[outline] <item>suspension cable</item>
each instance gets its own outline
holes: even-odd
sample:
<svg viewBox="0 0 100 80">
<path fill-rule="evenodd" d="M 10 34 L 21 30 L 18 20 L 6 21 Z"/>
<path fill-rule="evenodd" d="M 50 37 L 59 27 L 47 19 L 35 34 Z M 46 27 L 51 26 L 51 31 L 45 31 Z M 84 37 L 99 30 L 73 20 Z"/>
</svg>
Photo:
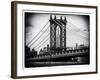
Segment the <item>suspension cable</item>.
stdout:
<svg viewBox="0 0 100 80">
<path fill-rule="evenodd" d="M 31 44 L 34 39 L 39 35 L 49 22 L 48 20 L 46 24 L 45 25 L 44 27 L 43 25 L 43 27 L 36 36 L 31 39 L 27 45 Z"/>
<path fill-rule="evenodd" d="M 33 42 L 32 41 L 31 45 L 28 46 L 31 47 L 35 42 L 39 40 L 40 37 L 41 39 L 41 37 L 44 33 L 46 31 L 48 30 L 49 26 L 48 26 L 45 31 Z"/>
</svg>

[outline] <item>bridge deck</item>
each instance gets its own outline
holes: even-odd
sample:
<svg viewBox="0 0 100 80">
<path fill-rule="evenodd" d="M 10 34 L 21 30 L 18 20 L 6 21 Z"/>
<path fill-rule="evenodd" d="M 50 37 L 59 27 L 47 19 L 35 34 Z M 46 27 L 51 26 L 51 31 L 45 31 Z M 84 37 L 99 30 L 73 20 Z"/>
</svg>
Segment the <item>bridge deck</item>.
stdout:
<svg viewBox="0 0 100 80">
<path fill-rule="evenodd" d="M 30 61 L 33 60 L 31 61 L 36 60 L 41 60 L 53 58 L 57 58 L 68 57 L 78 57 L 85 56 L 89 55 L 88 50 L 84 51 L 80 51 L 75 53 L 76 52 L 69 53 L 65 52 L 67 53 L 57 53 L 50 55 L 39 56 L 32 58 L 26 59 Z"/>
</svg>

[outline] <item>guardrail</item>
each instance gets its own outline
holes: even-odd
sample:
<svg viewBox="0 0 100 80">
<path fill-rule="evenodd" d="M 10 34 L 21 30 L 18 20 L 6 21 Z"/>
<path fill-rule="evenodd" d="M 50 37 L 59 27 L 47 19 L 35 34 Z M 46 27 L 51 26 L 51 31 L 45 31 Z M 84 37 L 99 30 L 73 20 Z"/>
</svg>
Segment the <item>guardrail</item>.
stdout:
<svg viewBox="0 0 100 80">
<path fill-rule="evenodd" d="M 50 55 L 43 55 L 37 56 L 33 58 L 29 58 L 27 59 L 28 61 L 37 60 L 44 60 L 53 58 L 57 58 L 68 57 L 78 57 L 85 56 L 89 55 L 89 49 L 79 49 L 75 50 L 70 50 L 65 52 L 52 54 Z"/>
</svg>

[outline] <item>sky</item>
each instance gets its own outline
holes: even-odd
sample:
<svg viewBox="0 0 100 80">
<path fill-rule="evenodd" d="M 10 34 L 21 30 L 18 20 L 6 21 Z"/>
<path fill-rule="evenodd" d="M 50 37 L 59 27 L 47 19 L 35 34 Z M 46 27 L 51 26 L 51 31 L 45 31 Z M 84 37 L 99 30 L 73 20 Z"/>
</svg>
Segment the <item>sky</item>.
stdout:
<svg viewBox="0 0 100 80">
<path fill-rule="evenodd" d="M 50 44 L 50 25 L 49 21 L 50 17 L 51 14 L 47 13 L 49 14 L 41 13 L 32 13 L 26 12 L 25 15 L 25 33 L 26 45 L 28 45 L 32 50 L 33 48 L 38 51 L 42 48 L 47 46 L 47 44 Z M 76 15 L 68 14 L 64 15 L 56 14 L 52 14 L 52 18 L 54 18 L 55 15 L 57 16 L 55 17 L 59 20 L 61 15 L 63 19 L 65 16 L 67 20 L 66 31 L 66 46 L 69 47 L 73 47 L 77 44 L 75 43 L 78 43 L 78 45 L 83 44 L 88 45 L 89 43 L 89 16 L 87 15 Z M 44 44 L 43 44 L 39 42 L 44 41 L 47 40 Z M 40 31 L 44 26 L 44 28 L 40 33 Z M 38 37 L 41 36 L 41 38 Z"/>
</svg>

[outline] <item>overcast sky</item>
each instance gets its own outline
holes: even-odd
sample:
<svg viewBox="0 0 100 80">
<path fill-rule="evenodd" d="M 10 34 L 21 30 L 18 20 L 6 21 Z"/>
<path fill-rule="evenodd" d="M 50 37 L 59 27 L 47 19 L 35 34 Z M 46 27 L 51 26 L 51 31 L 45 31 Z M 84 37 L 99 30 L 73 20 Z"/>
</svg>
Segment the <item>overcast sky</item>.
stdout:
<svg viewBox="0 0 100 80">
<path fill-rule="evenodd" d="M 37 50 L 42 49 L 40 48 L 46 47 L 47 44 L 50 44 L 50 35 L 48 35 L 50 32 L 50 25 L 49 21 L 50 17 L 50 14 L 46 14 L 32 13 L 25 13 L 25 24 L 26 40 L 26 46 L 33 38 L 33 45 L 30 47 L 31 49 L 34 48 Z M 68 21 L 66 27 L 66 46 L 74 47 L 77 42 L 79 45 L 82 44 L 88 45 L 89 43 L 89 39 L 88 41 L 89 37 L 88 38 L 89 31 L 88 33 L 89 29 L 89 16 L 87 15 L 69 15 L 71 14 L 67 15 L 69 14 L 65 15 L 57 15 L 56 13 L 56 16 L 59 20 L 60 16 L 65 17 L 66 17 L 67 21 Z M 37 37 L 35 37 L 44 26 L 47 22 L 48 22 L 48 23 L 44 29 L 44 31 L 43 29 L 40 33 Z M 40 42 L 44 39 L 44 37 L 46 41 L 47 38 L 48 40 L 44 43 L 45 44 L 41 46 Z M 39 36 L 43 33 L 45 32 L 45 34 L 43 34 L 41 38 L 38 39 Z M 52 16 L 53 18 L 55 14 L 52 14 Z M 45 36 L 46 36 L 47 36 L 46 39 Z M 30 43 L 29 45 L 31 45 Z"/>
</svg>

